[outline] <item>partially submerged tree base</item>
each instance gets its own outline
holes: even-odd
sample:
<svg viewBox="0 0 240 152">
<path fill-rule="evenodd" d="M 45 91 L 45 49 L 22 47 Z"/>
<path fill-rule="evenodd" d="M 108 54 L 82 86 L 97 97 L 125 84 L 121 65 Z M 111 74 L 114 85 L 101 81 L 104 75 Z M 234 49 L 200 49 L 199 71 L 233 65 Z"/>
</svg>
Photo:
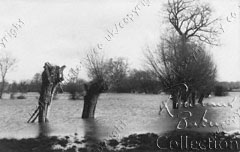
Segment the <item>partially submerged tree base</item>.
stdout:
<svg viewBox="0 0 240 152">
<path fill-rule="evenodd" d="M 43 123 L 48 122 L 48 113 L 50 108 L 51 102 L 54 96 L 56 89 L 60 84 L 61 81 L 63 81 L 63 71 L 65 67 L 65 66 L 60 67 L 58 66 L 54 66 L 47 62 L 44 66 L 44 70 L 42 74 L 42 83 L 39 101 L 39 104 L 37 108 L 31 116 L 29 120 L 27 121 L 33 123 L 38 118 L 39 123 Z"/>
<path fill-rule="evenodd" d="M 88 84 L 84 84 L 84 86 L 86 93 L 84 97 L 84 105 L 82 114 L 82 118 L 94 118 L 95 112 L 97 101 L 99 97 L 100 93 L 101 93 L 108 88 L 106 83 L 105 83 L 103 79 L 97 79 L 92 81 Z"/>
</svg>

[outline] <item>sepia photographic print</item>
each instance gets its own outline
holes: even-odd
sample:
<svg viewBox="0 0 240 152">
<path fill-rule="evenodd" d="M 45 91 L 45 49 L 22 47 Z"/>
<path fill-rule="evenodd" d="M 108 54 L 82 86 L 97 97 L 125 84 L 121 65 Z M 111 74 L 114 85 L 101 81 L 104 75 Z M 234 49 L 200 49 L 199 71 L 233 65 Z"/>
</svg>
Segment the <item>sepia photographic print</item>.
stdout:
<svg viewBox="0 0 240 152">
<path fill-rule="evenodd" d="M 0 152 L 240 152 L 240 26 L 240 0 L 85 0 L 0 0 L 0 138 Z"/>
</svg>

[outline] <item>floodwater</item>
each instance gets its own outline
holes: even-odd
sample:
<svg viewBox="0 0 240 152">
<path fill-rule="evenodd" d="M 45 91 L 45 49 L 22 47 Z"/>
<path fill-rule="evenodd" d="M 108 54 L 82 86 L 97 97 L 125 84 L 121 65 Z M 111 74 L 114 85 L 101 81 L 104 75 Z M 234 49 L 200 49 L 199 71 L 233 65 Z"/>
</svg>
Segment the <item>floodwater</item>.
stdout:
<svg viewBox="0 0 240 152">
<path fill-rule="evenodd" d="M 239 92 L 235 92 L 226 97 L 211 97 L 204 100 L 205 107 L 197 105 L 197 108 L 183 108 L 180 110 L 171 110 L 171 103 L 168 103 L 169 113 L 165 108 L 159 116 L 159 106 L 161 102 L 167 100 L 168 96 L 166 95 L 125 94 L 102 94 L 98 102 L 95 115 L 96 119 L 83 120 L 81 117 L 83 106 L 83 100 L 68 100 L 66 95 L 60 95 L 58 100 L 53 100 L 50 112 L 50 122 L 45 125 L 40 125 L 37 123 L 27 123 L 27 121 L 36 108 L 38 100 L 38 94 L 34 93 L 27 93 L 27 99 L 17 100 L 4 99 L 0 100 L 0 138 L 23 138 L 36 137 L 42 134 L 51 136 L 54 135 L 77 135 L 81 138 L 104 139 L 117 139 L 136 133 L 155 133 L 159 134 L 174 130 L 179 129 L 203 131 L 218 131 L 216 130 L 235 131 L 240 129 L 240 105 Z M 203 116 L 206 123 L 202 126 L 194 127 L 194 123 L 200 124 L 201 119 Z M 184 117 L 188 117 L 187 122 L 182 120 Z M 186 128 L 186 124 L 191 127 L 192 128 Z M 191 115 L 187 111 L 191 111 Z M 169 114 L 173 114 L 172 118 Z M 217 125 L 223 127 L 216 127 Z"/>
</svg>

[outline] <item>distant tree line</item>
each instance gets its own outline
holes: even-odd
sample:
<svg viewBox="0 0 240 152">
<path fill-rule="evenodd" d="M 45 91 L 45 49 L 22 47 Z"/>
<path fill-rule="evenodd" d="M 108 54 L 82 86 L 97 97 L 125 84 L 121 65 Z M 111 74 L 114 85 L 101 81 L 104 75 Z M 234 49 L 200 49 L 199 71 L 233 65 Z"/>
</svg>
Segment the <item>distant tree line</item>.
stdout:
<svg viewBox="0 0 240 152">
<path fill-rule="evenodd" d="M 161 90 L 161 86 L 157 77 L 150 71 L 146 70 L 147 71 L 134 69 L 130 71 L 128 75 L 127 75 L 117 84 L 113 84 L 113 85 L 109 90 L 110 92 L 123 93 L 140 93 L 153 94 L 157 94 Z"/>
<path fill-rule="evenodd" d="M 160 93 L 160 90 L 163 89 L 157 77 L 151 71 L 145 70 L 141 70 L 133 69 L 126 71 L 126 72 L 119 80 L 111 85 L 108 91 L 108 92 L 117 93 L 139 93 L 152 94 L 156 94 Z M 6 84 L 5 92 L 13 94 L 19 92 L 23 94 L 29 92 L 39 92 L 41 87 L 41 75 L 40 73 L 36 73 L 33 78 L 32 80 L 28 80 L 24 81 L 10 83 L 6 82 L 5 86 Z M 72 100 L 78 99 L 84 95 L 84 85 L 87 81 L 83 79 L 78 78 L 78 79 L 70 81 L 66 83 L 62 86 L 64 92 L 66 92 L 70 94 L 70 99 L 74 99 Z M 222 96 L 226 95 L 226 92 L 232 91 L 240 89 L 240 82 L 216 82 L 212 91 L 216 96 Z"/>
<path fill-rule="evenodd" d="M 216 82 L 214 88 L 214 95 L 217 96 L 224 96 L 228 95 L 228 92 L 240 91 L 240 82 Z"/>
<path fill-rule="evenodd" d="M 91 68 L 91 69 L 88 73 L 90 77 L 97 77 L 97 75 L 105 75 L 105 80 L 108 84 L 108 92 L 119 93 L 134 93 L 157 94 L 161 92 L 159 91 L 166 87 L 162 84 L 158 75 L 153 71 L 148 69 L 144 70 L 130 69 L 128 63 L 127 59 L 120 57 L 116 58 L 112 58 L 108 59 L 101 63 L 102 65 L 98 67 L 98 69 Z M 70 99 L 78 99 L 83 97 L 85 93 L 84 85 L 88 82 L 85 80 L 80 78 L 79 74 L 80 68 L 76 67 L 69 70 L 68 79 L 66 79 L 66 83 L 63 83 L 61 91 L 66 92 L 70 94 Z M 23 98 L 24 93 L 31 92 L 40 92 L 41 86 L 41 72 L 35 74 L 31 80 L 27 80 L 23 81 L 10 83 L 4 81 L 4 92 L 11 93 L 12 98 L 18 91 L 22 94 L 20 98 Z M 240 82 L 216 82 L 211 86 L 213 87 L 203 88 L 204 90 L 208 89 L 209 92 L 213 92 L 217 96 L 223 96 L 227 94 L 226 92 L 233 91 L 240 88 Z M 201 84 L 197 84 L 199 87 L 204 82 L 199 80 Z M 197 72 L 192 72 L 193 74 L 197 74 Z M 193 76 L 196 78 L 198 76 Z"/>
<path fill-rule="evenodd" d="M 105 72 L 108 73 L 108 81 L 111 81 L 109 87 L 108 92 L 117 93 L 140 93 L 153 94 L 157 94 L 161 88 L 158 78 L 150 71 L 146 70 L 129 69 L 126 59 L 122 58 L 115 59 L 109 59 L 106 63 Z M 36 73 L 31 80 L 23 80 L 19 82 L 15 81 L 11 83 L 5 82 L 5 87 L 4 92 L 9 93 L 13 96 L 17 93 L 21 93 L 23 97 L 23 95 L 28 92 L 40 92 L 41 86 L 41 73 Z M 62 86 L 63 91 L 70 94 L 70 99 L 74 99 L 73 100 L 81 98 L 85 94 L 84 85 L 87 81 L 83 79 L 79 78 L 78 74 L 73 76 L 74 71 L 72 68 L 69 72 L 72 77 L 65 82 L 67 83 L 63 83 Z M 62 90 L 57 90 L 60 91 Z"/>
<path fill-rule="evenodd" d="M 144 70 L 130 69 L 128 63 L 127 59 L 120 57 L 116 58 L 112 58 L 105 60 L 101 67 L 100 71 L 93 70 L 94 68 L 89 72 L 89 77 L 93 77 L 101 72 L 105 75 L 108 86 L 108 92 L 119 93 L 137 93 L 154 94 L 158 94 L 165 86 L 161 85 L 161 81 L 154 71 L 148 69 Z M 77 68 L 70 68 L 68 76 L 70 77 L 66 81 L 62 86 L 63 91 L 70 94 L 70 99 L 78 99 L 84 96 L 85 91 L 84 88 L 84 84 L 88 82 L 83 79 L 79 78 L 79 74 L 80 68 L 76 67 Z M 12 93 L 11 94 L 13 97 L 15 93 L 19 92 L 22 94 L 29 92 L 40 92 L 41 86 L 41 72 L 35 74 L 31 80 L 27 80 L 23 81 L 10 83 L 4 81 L 4 92 Z M 226 95 L 226 92 L 232 91 L 240 89 L 240 82 L 215 82 L 213 86 L 209 91 L 214 93 L 214 95 L 218 96 L 222 96 Z"/>
<path fill-rule="evenodd" d="M 227 91 L 234 91 L 240 89 L 240 82 L 239 81 L 237 82 L 228 82 L 222 81 L 224 82 L 218 82 L 217 81 L 216 86 L 221 86 L 222 87 Z"/>
</svg>

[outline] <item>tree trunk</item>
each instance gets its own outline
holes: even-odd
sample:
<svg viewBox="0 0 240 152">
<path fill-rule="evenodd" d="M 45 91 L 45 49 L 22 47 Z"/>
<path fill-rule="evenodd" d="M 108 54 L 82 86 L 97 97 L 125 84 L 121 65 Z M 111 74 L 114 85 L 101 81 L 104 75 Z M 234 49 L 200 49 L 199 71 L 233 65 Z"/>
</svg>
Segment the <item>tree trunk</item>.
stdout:
<svg viewBox="0 0 240 152">
<path fill-rule="evenodd" d="M 84 105 L 82 114 L 82 118 L 94 118 L 96 106 L 98 98 L 100 94 L 97 94 L 93 95 L 88 96 L 90 95 L 88 95 L 84 96 Z"/>
<path fill-rule="evenodd" d="M 42 105 L 44 106 L 40 106 L 39 113 L 39 120 L 38 118 L 39 123 L 46 122 L 48 122 L 47 115 L 47 108 L 48 110 L 47 104 Z"/>
<path fill-rule="evenodd" d="M 48 122 L 48 115 L 52 99 L 53 99 L 53 96 L 55 93 L 57 85 L 55 84 L 46 83 L 42 83 L 42 85 L 39 101 L 39 123 L 46 122 Z M 43 79 L 44 81 L 44 77 L 43 75 Z"/>
<path fill-rule="evenodd" d="M 199 101 L 198 99 L 198 103 L 202 105 L 203 103 L 204 96 L 203 92 L 200 96 Z"/>
<path fill-rule="evenodd" d="M 59 82 L 63 81 L 63 71 L 65 67 L 66 66 L 62 66 L 61 68 L 58 66 L 52 66 L 51 64 L 47 63 L 45 63 L 44 70 L 42 74 L 42 83 L 40 95 L 39 102 L 39 108 L 38 119 L 39 123 L 43 123 L 48 122 L 48 119 L 51 102 L 53 99 L 56 89 L 59 84 Z"/>
<path fill-rule="evenodd" d="M 172 96 L 173 105 L 172 106 L 173 109 L 178 109 L 178 105 L 179 107 L 178 103 L 177 94 L 175 93 L 173 93 Z"/>
<path fill-rule="evenodd" d="M 4 93 L 5 81 L 3 77 L 2 80 L 0 93 L 0 99 L 2 99 L 3 91 Z"/>
<path fill-rule="evenodd" d="M 86 95 L 84 97 L 84 105 L 83 109 L 82 116 L 83 119 L 88 118 L 94 118 L 95 112 L 96 107 L 99 96 L 103 91 L 108 89 L 108 87 L 106 83 L 105 83 L 103 79 L 97 79 L 92 81 L 88 84 L 84 84 L 85 92 L 86 90 Z"/>
<path fill-rule="evenodd" d="M 47 85 L 46 87 L 44 84 L 40 95 L 39 106 L 40 107 L 39 110 L 39 120 L 40 124 L 42 122 L 48 122 L 49 113 L 50 109 L 51 102 L 53 99 L 53 97 L 55 93 L 57 85 Z"/>
<path fill-rule="evenodd" d="M 192 106 L 195 106 L 195 101 L 196 103 L 195 97 L 196 99 L 196 94 L 194 90 L 192 93 Z"/>
</svg>

